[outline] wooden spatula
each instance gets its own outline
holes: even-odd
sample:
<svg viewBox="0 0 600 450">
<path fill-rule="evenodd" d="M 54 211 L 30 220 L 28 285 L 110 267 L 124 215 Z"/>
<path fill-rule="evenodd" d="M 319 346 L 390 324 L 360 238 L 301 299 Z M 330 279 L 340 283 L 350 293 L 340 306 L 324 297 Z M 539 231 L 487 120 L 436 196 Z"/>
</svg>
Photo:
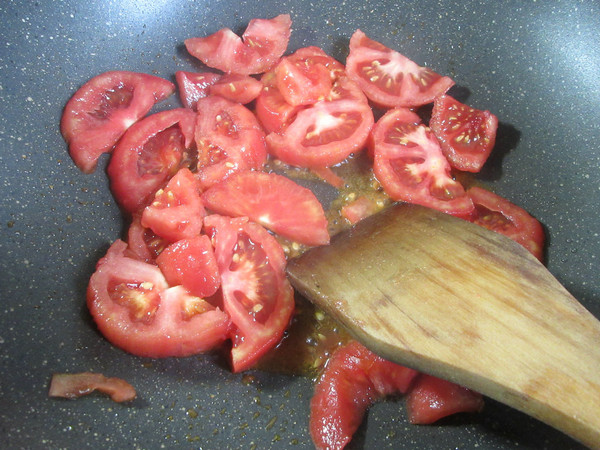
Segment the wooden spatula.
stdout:
<svg viewBox="0 0 600 450">
<path fill-rule="evenodd" d="M 287 270 L 292 283 L 300 293 L 337 319 L 360 341 L 375 352 L 392 361 L 456 382 L 522 411 L 564 432 L 588 446 L 600 449 L 600 322 L 589 312 L 526 250 L 508 238 L 463 220 L 416 205 L 397 204 L 360 222 L 353 228 L 333 238 L 331 245 L 312 249 L 298 258 L 289 262 Z"/>
</svg>

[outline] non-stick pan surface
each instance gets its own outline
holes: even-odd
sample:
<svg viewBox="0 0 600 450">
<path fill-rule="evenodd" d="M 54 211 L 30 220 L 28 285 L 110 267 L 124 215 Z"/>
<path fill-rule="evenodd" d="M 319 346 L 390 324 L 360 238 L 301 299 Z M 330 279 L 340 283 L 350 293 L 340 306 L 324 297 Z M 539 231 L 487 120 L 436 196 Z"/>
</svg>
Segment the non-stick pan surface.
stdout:
<svg viewBox="0 0 600 450">
<path fill-rule="evenodd" d="M 111 1 L 6 1 L 0 5 L 0 448 L 312 448 L 307 428 L 312 382 L 307 378 L 279 376 L 257 371 L 234 375 L 214 356 L 153 360 L 135 357 L 114 348 L 96 332 L 85 306 L 85 288 L 97 260 L 123 231 L 122 219 L 110 194 L 104 171 L 106 157 L 95 174 L 83 176 L 71 161 L 57 127 L 64 104 L 82 83 L 103 71 L 118 69 L 146 72 L 172 79 L 176 70 L 202 70 L 183 48 L 183 39 L 211 33 L 224 26 L 242 32 L 250 18 L 290 13 L 294 24 L 289 50 L 315 44 L 344 62 L 349 38 L 357 28 L 424 65 L 455 79 L 460 97 L 477 108 L 492 110 L 501 120 L 496 151 L 479 178 L 499 193 L 527 209 L 545 225 L 549 242 L 547 250 L 549 270 L 593 313 L 600 317 L 600 218 L 600 126 L 600 9 L 595 1 L 377 1 L 195 1 L 185 0 Z M 411 426 L 401 400 L 381 403 L 371 409 L 350 448 L 579 448 L 574 441 L 538 422 L 490 400 L 482 414 L 454 417 L 433 426 Z M 125 378 L 137 388 L 139 396 L 131 405 L 117 404 L 97 394 L 74 401 L 47 398 L 51 373 L 88 371 Z M 179 105 L 176 95 L 156 110 Z"/>
</svg>

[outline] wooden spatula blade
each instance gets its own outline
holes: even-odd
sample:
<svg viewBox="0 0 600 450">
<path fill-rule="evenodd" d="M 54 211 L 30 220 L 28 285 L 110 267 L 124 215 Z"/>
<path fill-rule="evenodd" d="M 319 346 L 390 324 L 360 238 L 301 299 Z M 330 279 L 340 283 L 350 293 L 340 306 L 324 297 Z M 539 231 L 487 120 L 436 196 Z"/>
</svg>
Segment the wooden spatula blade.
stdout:
<svg viewBox="0 0 600 450">
<path fill-rule="evenodd" d="M 293 285 L 306 297 L 344 324 L 354 336 L 375 352 L 393 361 L 454 381 L 527 413 L 563 431 L 591 447 L 600 447 L 600 324 L 527 250 L 506 237 L 460 219 L 415 205 L 398 204 L 357 224 L 354 228 L 333 238 L 331 245 L 313 249 L 288 264 L 288 274 Z"/>
</svg>

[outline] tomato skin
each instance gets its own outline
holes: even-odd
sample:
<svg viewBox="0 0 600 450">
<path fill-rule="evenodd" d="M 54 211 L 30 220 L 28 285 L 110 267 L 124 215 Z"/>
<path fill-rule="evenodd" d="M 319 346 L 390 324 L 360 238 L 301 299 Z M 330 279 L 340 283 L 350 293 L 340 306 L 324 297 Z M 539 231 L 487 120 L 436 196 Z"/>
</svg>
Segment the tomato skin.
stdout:
<svg viewBox="0 0 600 450">
<path fill-rule="evenodd" d="M 257 74 L 268 71 L 276 64 L 287 48 L 291 32 L 291 19 L 289 15 L 283 14 L 270 19 L 255 19 L 251 20 L 241 38 L 229 29 L 224 28 L 213 34 L 205 37 L 185 39 L 185 45 L 189 53 L 210 67 L 218 69 L 226 73 L 232 73 L 244 75 Z"/>
<path fill-rule="evenodd" d="M 132 214 L 140 210 L 148 204 L 157 190 L 165 185 L 168 180 L 183 166 L 188 165 L 193 153 L 195 113 L 189 109 L 178 108 L 150 115 L 129 128 L 120 140 L 114 150 L 107 169 L 111 189 L 119 205 L 125 213 Z"/>
<path fill-rule="evenodd" d="M 294 308 L 294 292 L 285 274 L 286 261 L 284 252 L 275 238 L 260 225 L 250 221 L 246 218 L 229 218 L 217 215 L 210 215 L 205 218 L 205 226 L 214 244 L 217 261 L 221 276 L 221 288 L 223 296 L 223 308 L 230 317 L 233 325 L 229 334 L 233 345 L 231 352 L 231 364 L 233 372 L 240 372 L 251 368 L 263 355 L 280 341 L 290 321 Z"/>
<path fill-rule="evenodd" d="M 62 135 L 69 146 L 69 152 L 77 167 L 85 173 L 91 173 L 95 171 L 98 159 L 102 153 L 110 152 L 119 139 L 128 128 L 146 114 L 154 104 L 170 96 L 175 90 L 173 83 L 155 76 L 127 71 L 109 71 L 92 78 L 79 88 L 67 103 L 63 112 L 60 125 Z"/>
<path fill-rule="evenodd" d="M 196 111 L 196 106 L 199 99 L 208 96 L 210 87 L 216 83 L 222 76 L 220 74 L 209 72 L 204 72 L 198 73 L 183 71 L 176 71 L 175 76 L 179 92 L 179 96 L 181 101 L 185 107 Z"/>
<path fill-rule="evenodd" d="M 421 124 L 417 115 L 411 111 L 404 108 L 396 108 L 389 111 L 381 117 L 373 129 L 370 140 L 374 157 L 373 172 L 387 194 L 395 201 L 404 201 L 429 207 L 463 218 L 469 218 L 474 209 L 473 202 L 466 194 L 461 184 L 451 178 L 451 167 L 443 155 L 437 139 L 430 129 Z"/>
<path fill-rule="evenodd" d="M 372 352 L 356 341 L 352 341 L 334 351 L 316 385 L 314 394 L 311 400 L 309 428 L 316 449 L 343 449 L 349 442 L 362 421 L 366 410 L 376 401 L 388 395 L 405 393 L 418 373 L 414 370 L 387 361 Z"/>
<path fill-rule="evenodd" d="M 455 82 L 448 77 L 442 76 L 425 67 L 421 67 L 401 54 L 366 36 L 361 30 L 356 30 L 350 40 L 350 50 L 346 63 L 346 74 L 358 84 L 370 100 L 379 106 L 390 107 L 415 107 L 430 103 L 438 96 L 444 94 Z"/>
<path fill-rule="evenodd" d="M 308 168 L 319 168 L 333 166 L 343 161 L 351 154 L 362 150 L 365 145 L 374 122 L 373 113 L 364 96 L 353 82 L 346 78 L 341 78 L 334 86 L 328 98 L 318 102 L 298 112 L 291 124 L 281 131 L 267 134 L 267 143 L 269 151 L 274 157 L 294 166 Z"/>
<path fill-rule="evenodd" d="M 519 243 L 532 253 L 537 259 L 543 262 L 544 254 L 545 232 L 540 222 L 523 209 L 515 205 L 504 198 L 488 190 L 478 187 L 472 187 L 466 192 L 475 205 L 475 211 L 470 221 L 494 231 L 501 233 Z"/>
<path fill-rule="evenodd" d="M 307 245 L 324 245 L 329 243 L 328 222 L 320 202 L 310 190 L 303 187 L 283 176 L 272 173 L 249 171 L 243 171 L 232 175 L 222 182 L 214 185 L 202 194 L 202 198 L 207 208 L 219 214 L 237 217 L 246 216 L 274 232 L 291 240 Z"/>
<path fill-rule="evenodd" d="M 182 286 L 169 287 L 160 270 L 157 266 L 124 256 L 128 244 L 118 240 L 109 249 L 107 253 L 98 263 L 95 271 L 90 280 L 87 292 L 87 305 L 94 320 L 102 334 L 114 345 L 130 353 L 140 356 L 156 358 L 176 356 L 187 356 L 207 351 L 224 341 L 229 329 L 229 319 L 225 313 L 202 300 L 189 294 Z M 123 302 L 128 302 L 132 307 L 119 303 L 117 287 L 125 290 L 119 299 Z M 143 308 L 139 316 L 132 316 L 137 307 Z M 197 312 L 200 304 L 204 312 Z"/>
<path fill-rule="evenodd" d="M 354 224 L 363 219 L 375 213 L 378 209 L 376 203 L 372 200 L 364 196 L 360 196 L 355 200 L 345 205 L 341 208 L 341 214 L 350 224 Z"/>
<path fill-rule="evenodd" d="M 141 226 L 152 229 L 155 234 L 169 242 L 193 238 L 200 234 L 203 219 L 206 214 L 203 203 L 200 197 L 199 184 L 193 173 L 188 169 L 184 167 L 174 175 L 163 189 L 159 189 L 156 193 L 153 202 L 144 209 L 141 218 Z"/>
<path fill-rule="evenodd" d="M 446 94 L 435 99 L 431 119 L 429 125 L 440 142 L 444 154 L 454 168 L 464 171 L 473 172 L 479 172 L 492 151 L 495 143 L 498 120 L 496 116 L 488 111 L 478 110 L 461 103 Z"/>
<path fill-rule="evenodd" d="M 219 271 L 210 239 L 205 235 L 199 235 L 192 238 L 182 239 L 166 247 L 157 258 L 156 262 L 168 282 L 171 286 L 182 285 L 193 295 L 203 298 L 211 296 L 217 292 L 220 284 Z"/>
<path fill-rule="evenodd" d="M 198 167 L 197 174 L 202 190 L 224 179 L 233 173 L 244 170 L 261 169 L 266 161 L 267 156 L 264 131 L 251 111 L 242 105 L 216 96 L 209 96 L 198 101 L 198 111 L 196 119 L 195 140 L 198 150 Z"/>
<path fill-rule="evenodd" d="M 410 422 L 414 424 L 430 424 L 450 415 L 463 412 L 480 412 L 484 405 L 484 401 L 481 394 L 458 385 L 449 381 L 425 374 L 420 374 L 407 396 L 407 411 Z"/>
<path fill-rule="evenodd" d="M 149 263 L 155 263 L 156 258 L 164 249 L 169 244 L 166 240 L 158 236 L 149 228 L 142 226 L 141 221 L 141 213 L 137 213 L 132 216 L 127 232 L 127 242 L 128 246 L 125 252 L 125 256 Z"/>
</svg>

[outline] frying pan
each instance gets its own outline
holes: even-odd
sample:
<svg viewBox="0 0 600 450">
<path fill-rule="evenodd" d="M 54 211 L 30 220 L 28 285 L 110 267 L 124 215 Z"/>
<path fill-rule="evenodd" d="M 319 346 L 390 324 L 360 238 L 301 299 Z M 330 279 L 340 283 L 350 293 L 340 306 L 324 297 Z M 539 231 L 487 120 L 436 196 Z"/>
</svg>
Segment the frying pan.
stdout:
<svg viewBox="0 0 600 450">
<path fill-rule="evenodd" d="M 566 0 L 561 2 L 397 1 L 203 1 L 175 0 L 80 2 L 69 0 L 59 2 L 7 1 L 0 6 L 0 166 L 1 174 L 0 219 L 0 446 L 13 448 L 313 448 L 307 429 L 312 380 L 257 371 L 232 375 L 218 355 L 158 360 L 137 358 L 114 348 L 96 332 L 85 307 L 85 288 L 97 260 L 123 231 L 122 218 L 111 196 L 103 169 L 108 159 L 103 158 L 96 173 L 83 176 L 71 162 L 58 128 L 62 107 L 79 86 L 94 75 L 113 69 L 140 71 L 172 79 L 176 70 L 202 70 L 183 48 L 183 39 L 209 34 L 224 26 L 242 32 L 250 18 L 290 13 L 294 24 L 289 50 L 315 44 L 344 62 L 351 33 L 359 27 L 371 37 L 456 80 L 455 95 L 477 108 L 492 110 L 501 120 L 495 153 L 477 179 L 532 213 L 545 225 L 548 236 L 547 264 L 551 272 L 594 314 L 600 317 L 600 241 L 600 158 L 598 154 L 600 103 L 600 12 L 597 2 Z M 452 417 L 435 426 L 408 425 L 402 400 L 379 403 L 371 409 L 349 448 L 579 448 L 578 444 L 551 428 L 488 399 L 483 413 Z M 88 371 L 125 378 L 137 388 L 139 398 L 129 405 L 116 404 L 95 394 L 75 401 L 46 398 L 51 373 Z M 332 191 L 316 188 L 326 207 Z M 154 110 L 178 106 L 176 95 Z"/>
</svg>

